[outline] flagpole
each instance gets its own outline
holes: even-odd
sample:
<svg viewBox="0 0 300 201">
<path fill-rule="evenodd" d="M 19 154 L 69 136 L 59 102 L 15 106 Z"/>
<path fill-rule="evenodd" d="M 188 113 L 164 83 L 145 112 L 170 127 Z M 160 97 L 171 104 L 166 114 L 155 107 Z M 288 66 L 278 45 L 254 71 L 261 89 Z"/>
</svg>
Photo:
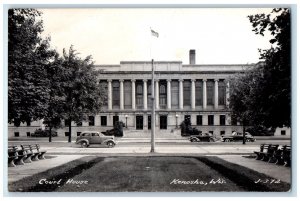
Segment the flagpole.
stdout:
<svg viewBox="0 0 300 201">
<path fill-rule="evenodd" d="M 155 100 L 154 83 L 154 59 L 152 59 L 152 95 L 151 97 L 152 101 L 152 105 L 151 122 L 151 148 L 150 152 L 155 152 Z"/>
</svg>

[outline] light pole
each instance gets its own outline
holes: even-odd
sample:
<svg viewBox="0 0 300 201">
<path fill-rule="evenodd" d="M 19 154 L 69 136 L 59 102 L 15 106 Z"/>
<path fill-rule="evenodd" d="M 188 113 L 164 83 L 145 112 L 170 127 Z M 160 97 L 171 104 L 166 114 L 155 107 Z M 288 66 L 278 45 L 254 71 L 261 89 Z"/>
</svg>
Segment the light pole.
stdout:
<svg viewBox="0 0 300 201">
<path fill-rule="evenodd" d="M 154 60 L 152 58 L 152 74 L 151 91 L 152 91 L 151 94 L 152 103 L 151 120 L 151 148 L 150 152 L 155 152 L 155 101 L 154 84 Z"/>
<path fill-rule="evenodd" d="M 178 128 L 178 114 L 175 115 L 176 119 L 176 128 Z"/>
<path fill-rule="evenodd" d="M 125 115 L 126 121 L 126 129 L 127 127 L 127 121 L 128 115 L 127 114 Z"/>
</svg>

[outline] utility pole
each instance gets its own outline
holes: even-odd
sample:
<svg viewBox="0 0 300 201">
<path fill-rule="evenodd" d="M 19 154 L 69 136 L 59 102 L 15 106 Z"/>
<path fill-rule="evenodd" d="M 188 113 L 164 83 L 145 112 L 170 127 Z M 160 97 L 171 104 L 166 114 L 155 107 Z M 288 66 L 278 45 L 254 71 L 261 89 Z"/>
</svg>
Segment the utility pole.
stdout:
<svg viewBox="0 0 300 201">
<path fill-rule="evenodd" d="M 155 99 L 154 82 L 154 61 L 152 58 L 152 84 L 151 86 L 152 90 L 152 94 L 151 98 L 152 100 L 152 104 L 151 121 L 151 148 L 150 152 L 155 152 Z"/>
</svg>

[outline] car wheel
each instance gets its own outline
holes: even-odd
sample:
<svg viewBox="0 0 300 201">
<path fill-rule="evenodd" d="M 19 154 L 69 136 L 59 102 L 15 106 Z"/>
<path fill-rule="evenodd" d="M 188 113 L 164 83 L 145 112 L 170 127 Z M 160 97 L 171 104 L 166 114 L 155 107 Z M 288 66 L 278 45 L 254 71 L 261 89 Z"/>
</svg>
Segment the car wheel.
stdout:
<svg viewBox="0 0 300 201">
<path fill-rule="evenodd" d="M 110 149 L 111 148 L 115 146 L 115 143 L 111 141 L 109 141 L 108 143 L 107 141 L 107 145 Z"/>
<path fill-rule="evenodd" d="M 81 142 L 81 147 L 84 148 L 88 147 L 88 146 L 87 142 L 83 141 L 85 142 Z"/>
<path fill-rule="evenodd" d="M 230 139 L 225 139 L 225 142 L 230 142 Z"/>
<path fill-rule="evenodd" d="M 194 139 L 191 139 L 191 142 L 196 142 L 196 139 L 192 138 Z"/>
<path fill-rule="evenodd" d="M 246 139 L 246 142 L 250 142 L 251 140 L 250 139 Z"/>
</svg>

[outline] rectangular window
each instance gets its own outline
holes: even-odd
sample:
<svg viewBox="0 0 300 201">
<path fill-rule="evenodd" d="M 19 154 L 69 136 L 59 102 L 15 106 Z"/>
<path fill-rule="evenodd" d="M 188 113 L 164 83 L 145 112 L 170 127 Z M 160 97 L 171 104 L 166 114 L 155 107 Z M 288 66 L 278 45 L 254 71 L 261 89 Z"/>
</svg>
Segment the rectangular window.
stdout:
<svg viewBox="0 0 300 201">
<path fill-rule="evenodd" d="M 208 81 L 207 82 L 207 105 L 213 105 L 214 103 L 214 82 L 210 80 Z"/>
<path fill-rule="evenodd" d="M 82 126 L 82 122 L 77 122 L 77 126 L 80 127 Z"/>
<path fill-rule="evenodd" d="M 286 135 L 286 131 L 285 130 L 281 130 L 281 135 Z"/>
<path fill-rule="evenodd" d="M 113 116 L 113 125 L 114 127 L 115 123 L 119 121 L 119 116 Z"/>
<path fill-rule="evenodd" d="M 201 80 L 196 80 L 195 85 L 195 105 L 198 106 L 202 106 L 203 102 L 203 84 Z"/>
<path fill-rule="evenodd" d="M 220 133 L 221 137 L 223 135 L 225 135 L 225 131 L 220 131 Z"/>
<path fill-rule="evenodd" d="M 14 136 L 17 137 L 19 137 L 19 132 L 14 132 Z"/>
<path fill-rule="evenodd" d="M 213 135 L 215 133 L 213 131 L 209 131 L 209 133 Z"/>
<path fill-rule="evenodd" d="M 26 120 L 27 126 L 31 126 L 31 121 L 29 119 L 27 122 Z"/>
<path fill-rule="evenodd" d="M 220 115 L 220 125 L 225 125 L 225 121 L 226 119 L 225 115 Z"/>
<path fill-rule="evenodd" d="M 107 100 L 108 94 L 108 85 L 107 80 L 100 80 L 100 93 L 102 93 L 106 95 L 102 97 L 107 97 L 103 99 L 103 106 L 107 106 L 108 104 Z"/>
<path fill-rule="evenodd" d="M 89 116 L 89 126 L 94 126 L 95 124 L 95 117 L 93 116 Z"/>
<path fill-rule="evenodd" d="M 160 118 L 160 129 L 167 129 L 167 115 L 161 115 Z"/>
<path fill-rule="evenodd" d="M 164 81 L 160 81 L 159 84 L 159 104 L 161 109 L 165 109 L 166 108 L 167 100 L 167 83 Z"/>
<path fill-rule="evenodd" d="M 26 132 L 28 138 L 29 137 L 31 136 L 30 132 Z"/>
<path fill-rule="evenodd" d="M 77 136 L 80 136 L 81 132 L 77 132 Z"/>
<path fill-rule="evenodd" d="M 197 121 L 197 125 L 202 125 L 202 115 L 198 115 L 196 116 L 197 120 L 196 118 Z"/>
<path fill-rule="evenodd" d="M 225 81 L 219 81 L 218 84 L 218 104 L 221 105 L 225 105 L 226 99 L 226 88 Z"/>
<path fill-rule="evenodd" d="M 183 83 L 183 105 L 186 106 L 191 106 L 191 84 L 190 80 L 184 80 Z"/>
<path fill-rule="evenodd" d="M 151 130 L 151 115 L 148 115 L 148 130 Z"/>
<path fill-rule="evenodd" d="M 115 108 L 120 106 L 120 85 L 119 81 L 112 81 L 112 99 L 113 107 L 115 107 Z"/>
<path fill-rule="evenodd" d="M 143 130 L 143 116 L 136 116 L 136 129 L 139 130 Z"/>
<path fill-rule="evenodd" d="M 208 125 L 214 125 L 214 115 L 208 115 Z"/>
<path fill-rule="evenodd" d="M 69 132 L 65 132 L 65 136 L 68 137 L 69 136 Z"/>
<path fill-rule="evenodd" d="M 131 81 L 124 81 L 124 108 L 127 109 L 131 109 L 132 107 L 132 85 Z"/>
<path fill-rule="evenodd" d="M 139 81 L 136 81 L 136 105 L 137 109 L 142 109 L 143 107 L 143 82 Z"/>
<path fill-rule="evenodd" d="M 179 82 L 177 81 L 172 81 L 171 84 L 171 107 L 176 109 L 177 108 L 179 107 Z"/>
<path fill-rule="evenodd" d="M 107 116 L 101 116 L 101 126 L 107 126 Z"/>
<path fill-rule="evenodd" d="M 147 105 L 148 109 L 151 109 L 152 107 L 152 98 L 151 100 L 152 94 L 152 88 L 151 81 L 148 81 L 147 84 Z"/>
</svg>

